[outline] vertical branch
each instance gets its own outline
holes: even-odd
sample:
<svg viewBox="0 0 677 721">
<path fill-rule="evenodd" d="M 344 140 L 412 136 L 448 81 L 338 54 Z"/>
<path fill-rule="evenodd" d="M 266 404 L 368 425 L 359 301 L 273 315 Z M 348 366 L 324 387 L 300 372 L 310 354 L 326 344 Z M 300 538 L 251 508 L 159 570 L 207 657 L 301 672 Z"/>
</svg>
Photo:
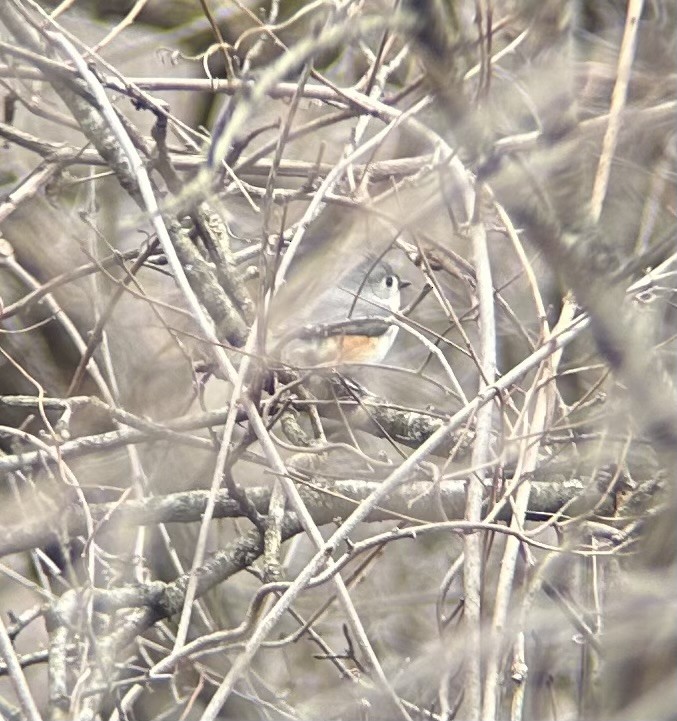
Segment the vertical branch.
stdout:
<svg viewBox="0 0 677 721">
<path fill-rule="evenodd" d="M 629 0 L 624 32 L 619 54 L 617 74 L 612 96 L 608 123 L 603 142 L 601 154 L 592 192 L 591 211 L 593 221 L 598 222 L 600 217 L 609 179 L 611 166 L 618 138 L 622 112 L 625 106 L 629 80 L 634 59 L 640 18 L 645 0 Z"/>
<path fill-rule="evenodd" d="M 12 685 L 25 717 L 29 721 L 42 721 L 42 717 L 36 705 L 24 674 L 16 654 L 2 618 L 0 618 L 0 655 L 4 659 Z"/>
<path fill-rule="evenodd" d="M 528 668 L 525 661 L 525 642 L 524 633 L 520 631 L 513 645 L 513 660 L 511 668 L 511 678 L 515 686 L 512 699 L 510 721 L 522 721 L 523 715 L 527 676 L 528 676 Z"/>
<path fill-rule="evenodd" d="M 553 383 L 562 352 L 558 352 L 545 360 L 535 378 L 530 392 L 525 400 L 525 407 L 521 427 L 514 430 L 522 436 L 517 467 L 511 485 L 518 483 L 510 527 L 517 531 L 522 531 L 532 487 L 528 477 L 537 467 L 541 439 L 548 429 L 555 406 L 556 389 Z M 520 541 L 512 535 L 507 539 L 500 567 L 492 622 L 490 647 L 493 653 L 488 657 L 482 718 L 496 719 L 504 633 L 506 629 L 517 557 L 520 547 Z M 572 322 L 576 305 L 570 301 L 565 303 L 559 322 L 551 334 L 546 327 L 546 343 Z M 529 418 L 529 407 L 533 404 L 532 419 Z"/>
<path fill-rule="evenodd" d="M 469 534 L 464 537 L 464 608 L 465 642 L 468 652 L 465 659 L 463 717 L 479 719 L 482 706 L 481 663 L 482 659 L 481 602 L 483 566 L 482 559 L 482 537 L 478 534 Z M 493 385 L 496 375 L 496 335 L 493 282 L 486 239 L 486 230 L 479 217 L 479 205 L 482 192 L 479 186 L 476 190 L 476 205 L 470 233 L 477 276 L 480 340 L 480 376 L 478 393 L 481 394 Z M 468 479 L 465 519 L 472 522 L 480 522 L 485 489 L 486 469 L 491 457 L 491 442 L 493 419 L 493 402 L 488 402 L 477 411 L 476 436 L 472 456 L 472 466 L 475 470 Z"/>
</svg>

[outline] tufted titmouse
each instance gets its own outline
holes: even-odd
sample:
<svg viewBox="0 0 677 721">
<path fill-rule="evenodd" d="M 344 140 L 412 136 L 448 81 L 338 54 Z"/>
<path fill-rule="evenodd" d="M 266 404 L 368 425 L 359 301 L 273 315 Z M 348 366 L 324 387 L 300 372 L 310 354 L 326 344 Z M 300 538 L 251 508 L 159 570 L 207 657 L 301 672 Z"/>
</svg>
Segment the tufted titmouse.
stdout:
<svg viewBox="0 0 677 721">
<path fill-rule="evenodd" d="M 401 280 L 388 263 L 380 261 L 364 263 L 351 271 L 337 285 L 333 285 L 318 296 L 305 323 L 287 332 L 277 344 L 276 355 L 286 363 L 303 366 L 343 363 L 377 363 L 383 360 L 392 346 L 398 331 L 398 326 L 386 322 L 388 317 L 401 308 L 401 289 L 411 284 Z"/>
</svg>

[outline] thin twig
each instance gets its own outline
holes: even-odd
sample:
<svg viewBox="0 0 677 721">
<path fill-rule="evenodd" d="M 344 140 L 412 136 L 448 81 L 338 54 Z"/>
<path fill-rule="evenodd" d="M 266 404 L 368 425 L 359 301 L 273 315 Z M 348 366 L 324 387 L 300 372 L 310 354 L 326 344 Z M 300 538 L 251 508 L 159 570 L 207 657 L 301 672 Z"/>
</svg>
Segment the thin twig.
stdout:
<svg viewBox="0 0 677 721">
<path fill-rule="evenodd" d="M 598 167 L 593 187 L 590 212 L 594 222 L 598 222 L 600 218 L 604 201 L 606 195 L 612 162 L 617 142 L 622 113 L 626 102 L 628 85 L 633 64 L 639 26 L 639 22 L 644 4 L 644 0 L 629 0 L 628 4 L 625 28 L 619 54 L 617 74 L 612 96 L 607 128 L 605 133 Z"/>
</svg>

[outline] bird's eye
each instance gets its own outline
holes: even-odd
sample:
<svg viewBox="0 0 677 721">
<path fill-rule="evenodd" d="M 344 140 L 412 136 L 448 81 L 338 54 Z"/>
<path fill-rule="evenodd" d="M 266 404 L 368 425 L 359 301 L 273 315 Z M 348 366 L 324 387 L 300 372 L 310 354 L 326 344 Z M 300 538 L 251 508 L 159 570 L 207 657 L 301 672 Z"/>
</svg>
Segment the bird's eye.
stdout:
<svg viewBox="0 0 677 721">
<path fill-rule="evenodd" d="M 388 275 L 385 279 L 385 283 L 387 288 L 392 288 L 395 282 L 394 278 L 392 275 Z"/>
</svg>

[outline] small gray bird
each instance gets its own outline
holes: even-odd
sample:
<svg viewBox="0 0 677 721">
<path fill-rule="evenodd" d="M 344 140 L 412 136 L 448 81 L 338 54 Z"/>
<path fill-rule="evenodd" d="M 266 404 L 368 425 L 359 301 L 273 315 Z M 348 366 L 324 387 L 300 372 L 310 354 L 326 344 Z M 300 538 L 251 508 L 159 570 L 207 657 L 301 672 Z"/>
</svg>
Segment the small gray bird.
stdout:
<svg viewBox="0 0 677 721">
<path fill-rule="evenodd" d="M 379 363 L 385 358 L 397 335 L 398 327 L 385 321 L 401 308 L 401 290 L 410 284 L 401 280 L 389 265 L 383 261 L 362 263 L 350 272 L 336 285 L 332 285 L 318 295 L 303 322 L 287 329 L 278 345 L 280 359 L 287 363 L 304 366 L 346 363 Z"/>
</svg>

